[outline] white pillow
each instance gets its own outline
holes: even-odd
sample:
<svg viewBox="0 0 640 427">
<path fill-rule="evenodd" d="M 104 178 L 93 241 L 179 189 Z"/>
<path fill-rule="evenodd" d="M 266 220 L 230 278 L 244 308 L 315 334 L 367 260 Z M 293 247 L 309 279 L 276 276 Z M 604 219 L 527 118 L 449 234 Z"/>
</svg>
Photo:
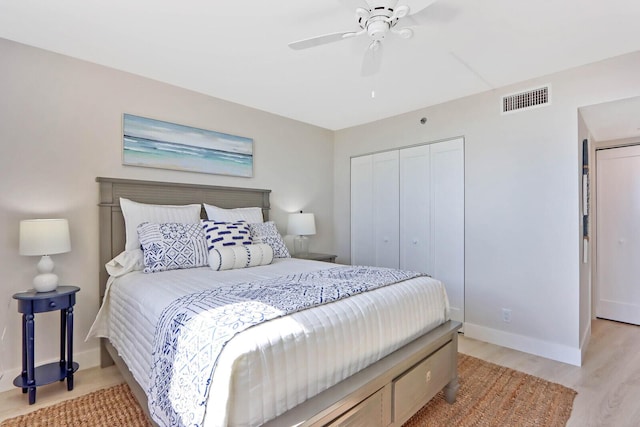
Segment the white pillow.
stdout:
<svg viewBox="0 0 640 427">
<path fill-rule="evenodd" d="M 270 264 L 274 258 L 271 246 L 264 244 L 252 244 L 254 245 L 235 246 L 225 247 L 218 249 L 213 249 L 209 251 L 209 266 L 214 270 L 218 271 L 251 267 Z"/>
<path fill-rule="evenodd" d="M 200 216 L 201 206 L 198 204 L 175 206 L 176 205 L 159 205 L 147 204 L 135 202 L 125 198 L 120 198 L 120 205 L 124 217 L 126 236 L 125 251 L 140 249 L 140 243 L 138 238 L 137 229 L 138 225 L 144 222 L 161 223 L 200 223 Z"/>
<path fill-rule="evenodd" d="M 137 249 L 130 251 L 124 251 L 104 265 L 109 275 L 115 277 L 119 277 L 132 271 L 142 270 L 144 268 L 143 253 L 141 249 Z"/>
<path fill-rule="evenodd" d="M 209 220 L 228 222 L 234 222 L 242 220 L 250 224 L 255 223 L 263 223 L 264 221 L 261 207 L 253 207 L 229 209 L 225 209 L 204 203 L 203 204 Z"/>
</svg>

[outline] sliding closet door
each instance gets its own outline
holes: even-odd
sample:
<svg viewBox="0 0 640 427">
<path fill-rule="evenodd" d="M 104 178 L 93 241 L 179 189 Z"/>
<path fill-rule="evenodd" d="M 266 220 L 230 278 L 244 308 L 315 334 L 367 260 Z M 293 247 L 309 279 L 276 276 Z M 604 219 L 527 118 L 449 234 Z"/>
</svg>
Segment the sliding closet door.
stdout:
<svg viewBox="0 0 640 427">
<path fill-rule="evenodd" d="M 399 152 L 396 150 L 388 152 L 373 154 L 373 220 L 374 230 L 375 266 L 395 268 L 399 268 Z"/>
<path fill-rule="evenodd" d="M 372 218 L 373 206 L 373 155 L 351 158 L 351 263 L 354 265 L 375 265 L 374 230 Z"/>
<path fill-rule="evenodd" d="M 450 302 L 452 319 L 464 322 L 464 140 L 460 138 L 448 141 L 353 158 L 351 162 L 351 260 L 353 265 L 372 265 L 424 272 L 444 282 Z"/>
<path fill-rule="evenodd" d="M 432 275 L 431 242 L 430 236 L 431 230 L 431 185 L 430 148 L 429 144 L 400 150 L 400 269 L 422 272 Z"/>
<path fill-rule="evenodd" d="M 464 146 L 462 138 L 431 145 L 431 179 L 432 209 L 431 234 L 433 241 L 433 271 L 432 276 L 440 280 L 445 284 L 451 307 L 451 318 L 463 322 L 464 318 Z"/>
</svg>

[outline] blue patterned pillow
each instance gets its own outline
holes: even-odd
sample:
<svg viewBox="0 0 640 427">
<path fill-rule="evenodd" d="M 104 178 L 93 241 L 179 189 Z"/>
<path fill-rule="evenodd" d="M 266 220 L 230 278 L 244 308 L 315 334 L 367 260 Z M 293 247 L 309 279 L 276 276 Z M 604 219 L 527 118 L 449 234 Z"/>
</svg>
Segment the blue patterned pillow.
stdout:
<svg viewBox="0 0 640 427">
<path fill-rule="evenodd" d="M 138 235 L 143 251 L 144 257 L 144 273 L 150 273 L 178 269 L 201 267 L 208 265 L 208 253 L 206 245 L 205 236 L 200 224 L 164 223 L 151 223 L 145 222 L 137 226 Z"/>
<path fill-rule="evenodd" d="M 219 249 L 230 246 L 245 245 L 249 245 L 253 243 L 250 231 L 249 225 L 246 221 L 226 222 L 210 220 L 201 220 L 201 226 L 204 231 L 208 250 Z"/>
<path fill-rule="evenodd" d="M 272 220 L 267 222 L 261 223 L 250 224 L 251 235 L 255 243 L 265 243 L 272 247 L 275 258 L 290 258 L 290 254 L 286 245 L 276 227 L 275 223 Z"/>
</svg>

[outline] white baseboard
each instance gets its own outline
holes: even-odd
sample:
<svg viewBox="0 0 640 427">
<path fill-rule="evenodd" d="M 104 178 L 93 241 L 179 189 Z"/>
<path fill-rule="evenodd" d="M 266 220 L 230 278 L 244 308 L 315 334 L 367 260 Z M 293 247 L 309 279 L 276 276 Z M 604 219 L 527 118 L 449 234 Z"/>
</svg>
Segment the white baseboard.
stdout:
<svg viewBox="0 0 640 427">
<path fill-rule="evenodd" d="M 79 363 L 79 370 L 92 368 L 100 365 L 100 350 L 98 346 L 95 349 L 87 350 L 83 352 L 75 353 L 74 351 L 74 362 Z M 0 392 L 7 391 L 13 389 L 18 389 L 12 384 L 15 377 L 19 375 L 22 369 L 21 365 L 13 368 L 6 368 L 0 381 Z M 49 360 L 38 361 L 38 366 L 44 364 L 56 362 L 58 358 Z"/>
<path fill-rule="evenodd" d="M 575 348 L 526 336 L 515 334 L 465 322 L 464 336 L 509 348 L 577 366 L 581 366 L 583 357 L 581 348 Z"/>
</svg>

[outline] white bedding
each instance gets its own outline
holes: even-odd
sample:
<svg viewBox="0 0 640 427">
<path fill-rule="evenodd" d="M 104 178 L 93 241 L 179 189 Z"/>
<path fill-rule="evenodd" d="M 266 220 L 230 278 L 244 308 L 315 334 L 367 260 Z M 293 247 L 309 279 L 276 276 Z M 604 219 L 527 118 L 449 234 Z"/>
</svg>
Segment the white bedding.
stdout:
<svg viewBox="0 0 640 427">
<path fill-rule="evenodd" d="M 212 381 L 204 426 L 243 425 L 260 425 L 353 374 L 449 319 L 449 308 L 444 286 L 438 281 L 425 276 L 413 279 L 266 322 L 251 328 L 234 337 L 221 353 Z M 216 272 L 207 267 L 150 274 L 132 272 L 114 280 L 93 330 L 95 335 L 109 338 L 143 389 L 148 390 L 153 338 L 156 323 L 165 307 L 180 296 L 213 287 L 335 267 L 335 264 L 293 259 L 276 259 L 271 265 L 242 269 Z"/>
</svg>

